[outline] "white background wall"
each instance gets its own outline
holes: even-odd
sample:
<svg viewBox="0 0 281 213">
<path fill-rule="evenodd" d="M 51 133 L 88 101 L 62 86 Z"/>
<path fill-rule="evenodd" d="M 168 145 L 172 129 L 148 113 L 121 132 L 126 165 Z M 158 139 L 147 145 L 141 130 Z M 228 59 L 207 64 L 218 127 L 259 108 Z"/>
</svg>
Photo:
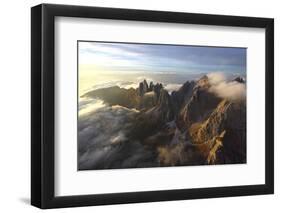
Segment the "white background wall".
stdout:
<svg viewBox="0 0 281 213">
<path fill-rule="evenodd" d="M 1 2 L 0 19 L 1 27 L 0 38 L 0 101 L 0 163 L 1 167 L 0 182 L 0 212 L 36 212 L 41 211 L 29 205 L 30 189 L 30 7 L 43 2 L 35 0 L 23 1 L 10 0 Z M 281 139 L 280 129 L 281 125 L 280 113 L 281 106 L 280 87 L 281 76 L 279 71 L 281 67 L 279 59 L 281 52 L 280 40 L 281 34 L 281 17 L 279 1 L 267 0 L 262 1 L 238 0 L 227 1 L 223 0 L 214 0 L 208 1 L 198 0 L 194 1 L 182 0 L 134 0 L 109 0 L 105 1 L 99 0 L 82 0 L 78 1 L 70 0 L 56 0 L 51 1 L 45 0 L 44 3 L 75 4 L 95 6 L 118 7 L 157 10 L 166 10 L 188 12 L 218 14 L 251 16 L 270 17 L 275 17 L 275 109 L 280 109 L 275 111 L 275 195 L 195 200 L 122 205 L 116 205 L 96 207 L 90 207 L 50 210 L 52 212 L 113 212 L 165 212 L 236 212 L 251 212 L 255 211 L 270 212 L 281 208 L 281 147 L 280 143 Z"/>
</svg>

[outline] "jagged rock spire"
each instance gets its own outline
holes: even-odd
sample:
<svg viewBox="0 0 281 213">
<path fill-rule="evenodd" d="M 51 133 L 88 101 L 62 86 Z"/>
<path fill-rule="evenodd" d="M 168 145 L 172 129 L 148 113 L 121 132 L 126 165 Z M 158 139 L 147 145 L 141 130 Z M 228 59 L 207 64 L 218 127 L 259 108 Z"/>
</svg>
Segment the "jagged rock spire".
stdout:
<svg viewBox="0 0 281 213">
<path fill-rule="evenodd" d="M 233 81 L 236 81 L 240 83 L 245 83 L 245 80 L 241 77 L 240 76 L 236 77 Z"/>
<path fill-rule="evenodd" d="M 142 96 L 147 92 L 149 92 L 149 89 L 147 81 L 144 79 L 143 81 L 139 83 L 139 87 L 138 90 L 140 96 Z"/>
</svg>

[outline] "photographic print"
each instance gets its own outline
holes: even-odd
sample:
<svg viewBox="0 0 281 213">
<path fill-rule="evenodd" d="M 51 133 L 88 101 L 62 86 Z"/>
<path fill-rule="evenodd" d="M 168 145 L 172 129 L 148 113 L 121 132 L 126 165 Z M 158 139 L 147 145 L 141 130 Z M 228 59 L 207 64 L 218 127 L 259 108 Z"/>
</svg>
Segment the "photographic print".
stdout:
<svg viewBox="0 0 281 213">
<path fill-rule="evenodd" d="M 246 58 L 247 49 L 236 47 L 223 47 L 159 44 L 77 41 L 78 75 L 78 170 L 137 168 L 210 165 L 233 164 L 241 164 L 246 163 Z"/>
<path fill-rule="evenodd" d="M 42 209 L 179 200 L 274 194 L 274 18 L 187 13 L 171 11 L 157 11 L 119 8 L 48 4 L 40 4 L 31 8 L 31 204 Z"/>
</svg>

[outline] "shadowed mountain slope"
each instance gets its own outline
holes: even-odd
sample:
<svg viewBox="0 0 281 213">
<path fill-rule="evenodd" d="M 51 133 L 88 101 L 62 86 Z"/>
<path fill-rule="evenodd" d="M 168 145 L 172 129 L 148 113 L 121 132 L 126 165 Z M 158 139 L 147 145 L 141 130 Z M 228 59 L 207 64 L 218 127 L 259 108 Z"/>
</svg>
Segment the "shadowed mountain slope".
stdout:
<svg viewBox="0 0 281 213">
<path fill-rule="evenodd" d="M 130 109 L 135 109 L 140 110 L 130 118 L 130 124 L 126 129 L 125 140 L 120 142 L 122 145 L 122 150 L 131 143 L 143 146 L 142 153 L 148 152 L 152 156 L 154 161 L 149 163 L 150 166 L 168 166 L 218 164 L 246 163 L 246 118 L 245 79 L 238 77 L 231 81 L 214 81 L 211 76 L 204 76 L 197 81 L 187 81 L 176 91 L 169 93 L 161 83 L 155 83 L 151 82 L 148 84 L 146 80 L 140 82 L 138 88 L 123 89 L 117 86 L 99 89 L 91 91 L 83 95 L 83 97 L 94 98 L 98 98 L 102 100 L 111 107 L 118 105 Z M 233 98 L 225 92 L 232 91 L 238 87 L 238 92 L 232 93 L 239 97 L 241 92 L 241 98 Z M 223 96 L 217 93 L 219 88 L 225 88 Z M 124 162 L 127 155 L 119 152 L 118 159 L 124 157 Z M 95 169 L 94 166 L 86 168 L 84 163 L 83 169 Z M 102 168 L 102 164 L 90 164 L 100 166 L 97 168 Z M 149 165 L 146 163 L 142 164 L 138 161 L 138 165 Z M 149 159 L 139 157 L 139 159 Z M 118 167 L 115 163 L 114 168 Z"/>
</svg>

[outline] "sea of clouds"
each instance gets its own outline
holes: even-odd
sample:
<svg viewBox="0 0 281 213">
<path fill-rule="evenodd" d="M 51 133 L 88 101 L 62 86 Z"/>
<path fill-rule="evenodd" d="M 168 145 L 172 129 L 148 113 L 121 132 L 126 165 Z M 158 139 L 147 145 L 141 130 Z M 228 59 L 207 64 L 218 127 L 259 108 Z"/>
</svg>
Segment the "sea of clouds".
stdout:
<svg viewBox="0 0 281 213">
<path fill-rule="evenodd" d="M 108 106 L 97 99 L 87 100 L 83 100 L 83 104 L 79 107 L 83 113 L 79 112 L 78 133 L 78 166 L 79 170 L 117 168 L 145 167 L 154 165 L 154 155 L 151 151 L 145 150 L 144 146 L 137 141 L 129 140 L 127 136 L 132 124 L 132 118 L 139 112 L 134 109 L 130 109 L 120 106 Z"/>
</svg>

